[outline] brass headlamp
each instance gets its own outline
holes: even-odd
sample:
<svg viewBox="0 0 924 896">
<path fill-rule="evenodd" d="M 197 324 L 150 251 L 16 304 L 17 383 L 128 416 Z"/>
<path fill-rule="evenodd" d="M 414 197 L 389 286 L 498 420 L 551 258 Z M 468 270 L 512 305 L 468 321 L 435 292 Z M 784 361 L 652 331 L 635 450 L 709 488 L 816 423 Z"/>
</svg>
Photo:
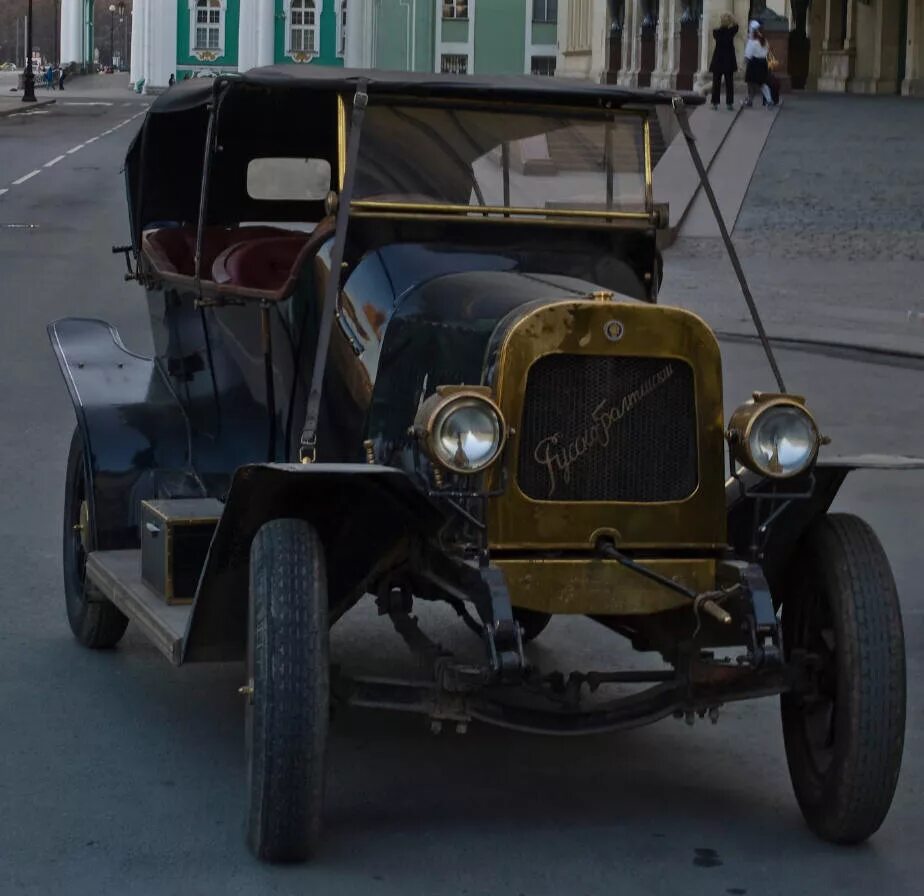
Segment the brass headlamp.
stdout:
<svg viewBox="0 0 924 896">
<path fill-rule="evenodd" d="M 477 386 L 438 386 L 436 392 L 420 404 L 412 430 L 431 460 L 443 468 L 459 474 L 468 475 L 483 471 L 497 459 L 503 448 L 506 437 L 506 428 L 501 411 L 492 398 L 490 388 Z"/>
<path fill-rule="evenodd" d="M 813 465 L 817 457 L 819 446 L 826 441 L 820 435 L 816 422 L 804 405 L 804 397 L 777 393 L 754 393 L 752 400 L 738 407 L 732 415 L 727 429 L 726 436 L 734 459 L 746 468 L 771 478 L 789 478 L 803 473 Z"/>
</svg>

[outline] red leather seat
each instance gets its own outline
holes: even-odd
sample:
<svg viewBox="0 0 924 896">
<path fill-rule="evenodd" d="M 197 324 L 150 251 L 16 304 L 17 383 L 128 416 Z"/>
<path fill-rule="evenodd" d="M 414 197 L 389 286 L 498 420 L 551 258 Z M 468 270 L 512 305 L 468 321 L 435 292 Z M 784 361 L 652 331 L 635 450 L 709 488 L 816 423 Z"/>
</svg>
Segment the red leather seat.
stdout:
<svg viewBox="0 0 924 896">
<path fill-rule="evenodd" d="M 232 285 L 275 292 L 282 288 L 288 279 L 300 252 L 310 237 L 308 233 L 298 236 L 261 238 L 239 242 L 221 252 L 216 258 L 212 267 L 212 278 L 215 283 Z"/>
<path fill-rule="evenodd" d="M 300 269 L 334 233 L 336 224 L 333 215 L 324 219 L 309 233 L 296 234 L 290 231 L 284 236 L 266 237 L 239 242 L 227 248 L 216 257 L 212 267 L 212 279 L 222 292 L 255 291 L 269 298 L 280 299 L 291 292 Z"/>
<path fill-rule="evenodd" d="M 168 227 L 144 232 L 143 242 L 145 254 L 158 273 L 181 275 L 191 277 L 195 276 L 195 252 L 197 232 L 195 227 Z M 235 228 L 212 226 L 204 228 L 201 269 L 202 279 L 208 279 L 215 259 L 229 246 L 246 240 L 273 237 L 300 237 L 299 233 L 271 226 L 258 225 Z"/>
</svg>

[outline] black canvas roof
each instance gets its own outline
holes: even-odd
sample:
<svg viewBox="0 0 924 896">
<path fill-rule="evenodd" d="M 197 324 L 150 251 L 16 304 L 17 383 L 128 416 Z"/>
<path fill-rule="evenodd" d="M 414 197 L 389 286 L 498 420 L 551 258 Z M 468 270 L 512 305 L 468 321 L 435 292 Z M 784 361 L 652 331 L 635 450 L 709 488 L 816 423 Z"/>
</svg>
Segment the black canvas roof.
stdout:
<svg viewBox="0 0 924 896">
<path fill-rule="evenodd" d="M 223 95 L 215 139 L 220 147 L 211 170 L 207 223 L 220 224 L 244 220 L 311 221 L 323 215 L 323 202 L 256 202 L 245 193 L 245 175 L 249 160 L 261 156 L 336 158 L 336 95 L 353 95 L 360 79 L 366 79 L 371 105 L 377 94 L 452 100 L 488 99 L 533 105 L 564 105 L 589 109 L 668 104 L 676 92 L 625 88 L 570 79 L 529 76 L 472 76 L 345 69 L 336 67 L 286 65 L 249 70 L 246 74 L 190 79 L 176 84 L 156 99 L 128 152 L 125 165 L 133 240 L 137 247 L 143 229 L 158 222 L 197 221 L 210 109 L 217 88 Z M 704 99 L 694 94 L 681 94 L 689 104 L 700 104 Z"/>
<path fill-rule="evenodd" d="M 231 83 L 271 89 L 295 89 L 301 91 L 355 91 L 358 80 L 366 78 L 368 94 L 399 94 L 418 97 L 480 99 L 492 98 L 513 101 L 584 106 L 667 105 L 679 94 L 690 105 L 700 105 L 705 99 L 694 93 L 623 87 L 574 79 L 520 75 L 515 76 L 462 75 L 351 69 L 337 67 L 282 65 L 252 69 L 245 73 L 220 76 Z M 198 78 L 180 82 L 155 100 L 150 111 L 155 114 L 183 111 L 208 102 L 212 94 L 213 78 Z"/>
</svg>

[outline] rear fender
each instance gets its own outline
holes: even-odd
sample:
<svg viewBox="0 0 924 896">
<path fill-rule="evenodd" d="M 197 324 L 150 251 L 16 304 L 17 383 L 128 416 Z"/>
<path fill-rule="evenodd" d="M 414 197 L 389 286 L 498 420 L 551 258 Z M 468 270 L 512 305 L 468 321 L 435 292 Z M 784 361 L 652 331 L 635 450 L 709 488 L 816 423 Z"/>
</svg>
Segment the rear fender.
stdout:
<svg viewBox="0 0 924 896">
<path fill-rule="evenodd" d="M 373 580 L 404 557 L 413 538 L 431 536 L 443 522 L 443 514 L 406 473 L 395 468 L 364 464 L 316 464 L 267 464 L 244 466 L 237 470 L 201 577 L 184 645 L 184 661 L 229 661 L 243 658 L 246 645 L 250 546 L 255 534 L 264 523 L 277 518 L 301 518 L 315 526 L 325 546 L 329 599 L 333 619 L 359 599 Z"/>
<path fill-rule="evenodd" d="M 810 477 L 801 477 L 788 483 L 778 483 L 779 488 L 801 496 L 790 500 L 771 504 L 753 493 L 771 481 L 757 474 L 746 472 L 736 479 L 730 479 L 726 486 L 727 523 L 729 543 L 740 557 L 754 557 L 761 565 L 771 588 L 779 582 L 800 539 L 813 522 L 828 511 L 848 473 L 855 470 L 880 470 L 903 471 L 924 469 L 924 458 L 882 455 L 862 455 L 854 457 L 838 457 L 819 461 Z M 766 526 L 765 534 L 759 531 L 761 524 Z"/>
<path fill-rule="evenodd" d="M 97 549 L 109 550 L 137 547 L 141 499 L 163 496 L 200 496 L 204 494 L 190 463 L 190 438 L 187 418 L 156 361 L 126 350 L 115 327 L 99 319 L 67 318 L 50 323 L 47 331 L 73 404 L 86 453 L 90 487 L 88 493 Z"/>
</svg>

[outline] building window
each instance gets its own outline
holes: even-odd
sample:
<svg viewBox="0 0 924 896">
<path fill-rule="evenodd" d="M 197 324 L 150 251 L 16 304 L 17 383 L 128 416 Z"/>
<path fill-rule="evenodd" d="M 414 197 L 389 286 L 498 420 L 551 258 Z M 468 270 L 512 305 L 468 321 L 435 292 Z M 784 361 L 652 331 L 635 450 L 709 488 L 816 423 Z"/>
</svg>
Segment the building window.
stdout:
<svg viewBox="0 0 924 896">
<path fill-rule="evenodd" d="M 445 19 L 468 19 L 468 0 L 443 0 L 442 9 L 443 9 L 442 16 Z"/>
<path fill-rule="evenodd" d="M 531 56 L 531 74 L 550 77 L 555 75 L 556 63 L 556 56 Z"/>
<path fill-rule="evenodd" d="M 558 0 L 533 0 L 533 10 L 532 21 L 539 23 L 548 23 L 553 24 L 557 23 L 558 5 Z"/>
<path fill-rule="evenodd" d="M 347 33 L 347 0 L 340 0 L 338 18 L 337 55 L 342 58 L 345 56 Z"/>
<path fill-rule="evenodd" d="M 289 0 L 287 14 L 287 54 L 299 62 L 307 61 L 318 54 L 317 11 L 315 0 Z"/>
<path fill-rule="evenodd" d="M 468 58 L 467 54 L 441 54 L 441 67 L 440 69 L 442 73 L 462 74 L 468 74 Z"/>
<path fill-rule="evenodd" d="M 227 0 L 189 0 L 190 20 L 190 50 L 192 55 L 204 61 L 212 61 L 224 54 L 225 23 Z"/>
</svg>

